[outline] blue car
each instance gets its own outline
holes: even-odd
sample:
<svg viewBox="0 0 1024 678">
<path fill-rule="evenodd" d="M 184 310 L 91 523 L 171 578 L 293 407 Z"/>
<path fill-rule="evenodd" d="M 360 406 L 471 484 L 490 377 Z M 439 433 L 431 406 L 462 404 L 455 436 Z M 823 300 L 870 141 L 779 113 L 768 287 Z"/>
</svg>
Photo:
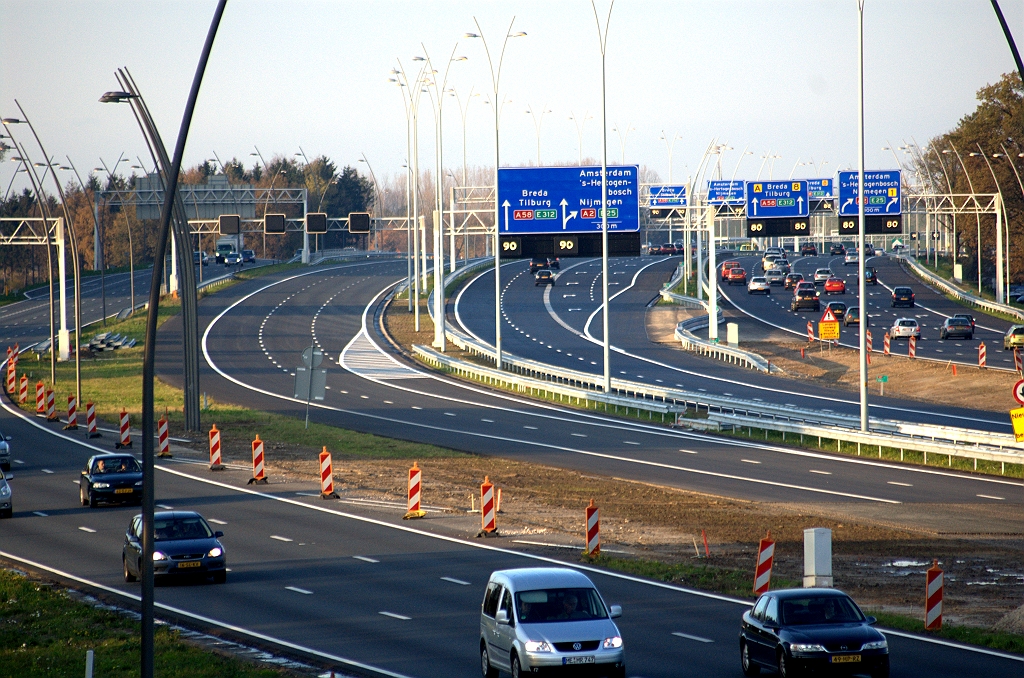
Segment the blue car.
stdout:
<svg viewBox="0 0 1024 678">
<path fill-rule="evenodd" d="M 227 570 L 224 545 L 218 539 L 224 535 L 221 531 L 214 531 L 200 514 L 190 511 L 162 511 L 154 513 L 154 547 L 153 562 L 155 578 L 188 577 L 205 579 L 212 576 L 214 583 L 225 583 Z M 135 515 L 126 532 L 122 556 L 124 580 L 132 583 L 141 577 L 142 531 L 142 515 Z"/>
<path fill-rule="evenodd" d="M 90 457 L 81 473 L 79 482 L 80 488 L 80 499 L 83 506 L 95 508 L 101 503 L 142 503 L 142 470 L 137 460 L 131 454 L 100 454 Z"/>
</svg>

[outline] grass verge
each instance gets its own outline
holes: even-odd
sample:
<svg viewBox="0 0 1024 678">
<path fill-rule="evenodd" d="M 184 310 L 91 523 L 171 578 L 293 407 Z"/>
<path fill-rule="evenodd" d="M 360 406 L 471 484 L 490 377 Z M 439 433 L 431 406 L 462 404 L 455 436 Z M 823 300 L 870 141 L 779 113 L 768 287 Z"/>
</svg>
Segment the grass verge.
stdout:
<svg viewBox="0 0 1024 678">
<path fill-rule="evenodd" d="M 110 678 L 131 678 L 139 675 L 140 624 L 126 615 L 74 599 L 65 591 L 6 570 L 0 570 L 0 667 L 2 675 L 23 678 L 42 678 L 83 675 L 87 650 L 95 650 L 94 675 Z M 157 675 L 197 678 L 278 678 L 296 674 L 280 669 L 259 667 L 235 658 L 212 653 L 183 641 L 175 630 L 158 625 L 155 636 L 155 666 Z"/>
<path fill-rule="evenodd" d="M 866 610 L 870 614 L 877 617 L 880 626 L 927 636 L 942 638 L 966 644 L 980 646 L 1024 655 L 1024 636 L 1005 632 L 973 627 L 958 626 L 946 624 L 938 631 L 924 631 L 922 619 L 885 612 Z"/>
</svg>

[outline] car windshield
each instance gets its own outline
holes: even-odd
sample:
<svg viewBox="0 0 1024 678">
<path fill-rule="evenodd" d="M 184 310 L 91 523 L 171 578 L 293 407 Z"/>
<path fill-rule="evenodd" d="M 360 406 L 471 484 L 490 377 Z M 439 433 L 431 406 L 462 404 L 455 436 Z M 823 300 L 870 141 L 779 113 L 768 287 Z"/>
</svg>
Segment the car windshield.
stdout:
<svg viewBox="0 0 1024 678">
<path fill-rule="evenodd" d="M 141 473 L 141 470 L 135 458 L 131 457 L 116 457 L 118 458 L 99 459 L 94 462 L 91 471 L 93 475 L 123 473 Z"/>
<path fill-rule="evenodd" d="M 913 327 L 917 325 L 916 321 L 912 320 L 905 320 L 899 322 L 898 325 L 902 327 Z"/>
<path fill-rule="evenodd" d="M 158 519 L 154 520 L 154 533 L 156 541 L 182 540 L 210 538 L 214 535 L 204 520 L 196 515 L 182 518 Z"/>
<path fill-rule="evenodd" d="M 908 288 L 897 288 L 893 291 L 897 294 L 910 294 L 912 293 L 910 289 Z"/>
<path fill-rule="evenodd" d="M 1009 334 L 1016 335 L 1014 336 L 1024 335 L 1024 326 L 1018 326 L 1020 327 L 1015 327 L 1010 330 Z"/>
<path fill-rule="evenodd" d="M 865 619 L 857 607 L 850 598 L 835 596 L 810 596 L 797 598 L 781 600 L 781 623 L 787 626 L 837 624 L 861 622 Z"/>
<path fill-rule="evenodd" d="M 762 277 L 755 277 L 750 281 L 753 283 L 762 283 L 766 282 L 766 278 Z"/>
<path fill-rule="evenodd" d="M 967 320 L 958 318 L 953 318 L 947 321 L 947 325 L 951 326 L 955 325 L 966 326 L 970 324 Z"/>
<path fill-rule="evenodd" d="M 524 591 L 516 593 L 516 606 L 519 618 L 522 623 L 542 623 L 600 619 L 607 618 L 608 614 L 596 590 L 591 588 L 561 588 L 555 589 Z"/>
</svg>

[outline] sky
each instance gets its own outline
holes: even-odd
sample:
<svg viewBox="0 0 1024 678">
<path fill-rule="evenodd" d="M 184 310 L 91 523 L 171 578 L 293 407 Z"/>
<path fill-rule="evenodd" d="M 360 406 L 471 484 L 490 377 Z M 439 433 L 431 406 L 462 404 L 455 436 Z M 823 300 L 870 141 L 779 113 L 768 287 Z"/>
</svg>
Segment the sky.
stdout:
<svg viewBox="0 0 1024 678">
<path fill-rule="evenodd" d="M 527 35 L 507 40 L 499 84 L 501 165 L 537 163 L 539 121 L 541 165 L 601 157 L 601 59 L 599 35 L 590 1 L 229 0 L 206 71 L 186 147 L 186 166 L 217 156 L 253 164 L 255 147 L 269 160 L 273 155 L 327 155 L 342 167 L 367 158 L 379 180 L 401 173 L 407 157 L 407 116 L 402 89 L 388 79 L 399 65 L 415 80 L 419 56 L 429 56 L 437 78 L 458 93 L 441 106 L 444 166 L 459 175 L 465 154 L 468 166 L 494 166 L 493 84 L 483 40 L 463 37 L 467 32 L 482 33 L 496 65 L 508 27 Z M 683 182 L 695 173 L 711 141 L 727 145 L 721 159 L 722 176 L 753 179 L 769 155 L 774 178 L 830 176 L 857 163 L 857 0 L 617 0 L 612 11 L 605 56 L 608 162 L 647 165 L 665 181 Z M 125 66 L 132 74 L 171 152 L 196 66 L 216 4 L 215 0 L 0 0 L 0 116 L 21 117 L 14 100 L 22 105 L 50 154 L 63 163 L 67 155 L 83 173 L 124 156 L 151 168 L 143 138 L 127 105 L 98 103 L 103 91 L 118 89 L 114 69 Z M 975 108 L 977 90 L 1015 67 L 989 0 L 865 0 L 864 20 L 866 165 L 870 169 L 894 169 L 897 161 L 886 147 L 926 141 L 950 129 Z M 419 167 L 434 167 L 435 118 L 430 97 L 423 93 L 419 108 Z M 1017 42 L 1024 43 L 1024 3 L 1004 0 L 1001 5 Z M 35 160 L 41 157 L 24 126 L 12 128 Z M 0 165 L 3 188 L 12 180 L 17 163 Z M 603 26 L 609 0 L 597 0 Z M 571 117 L 582 122 L 582 149 Z"/>
</svg>

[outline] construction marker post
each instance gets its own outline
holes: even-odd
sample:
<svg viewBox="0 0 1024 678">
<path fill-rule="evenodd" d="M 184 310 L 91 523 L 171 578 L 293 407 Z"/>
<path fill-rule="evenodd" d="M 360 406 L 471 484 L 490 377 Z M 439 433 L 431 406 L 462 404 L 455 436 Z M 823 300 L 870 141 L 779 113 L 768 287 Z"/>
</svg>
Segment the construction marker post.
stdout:
<svg viewBox="0 0 1024 678">
<path fill-rule="evenodd" d="M 415 519 L 424 517 L 426 513 L 421 507 L 422 474 L 417 462 L 414 462 L 413 467 L 409 469 L 408 476 L 408 495 L 407 512 L 402 519 Z"/>
<path fill-rule="evenodd" d="M 59 420 L 55 412 L 55 392 L 51 389 L 47 389 L 46 394 L 46 420 L 51 422 Z"/>
<path fill-rule="evenodd" d="M 883 337 L 883 355 L 890 355 L 890 350 L 891 338 L 888 332 L 886 332 Z"/>
<path fill-rule="evenodd" d="M 16 370 L 14 362 L 8 362 L 6 378 L 6 392 L 12 396 L 16 393 Z"/>
<path fill-rule="evenodd" d="M 119 416 L 119 442 L 115 444 L 115 449 L 128 448 L 132 448 L 132 443 L 130 435 L 129 420 L 129 415 L 123 408 Z"/>
<path fill-rule="evenodd" d="M 987 357 L 986 348 L 984 342 L 981 342 L 978 347 L 978 362 L 979 368 L 985 368 L 987 365 Z"/>
<path fill-rule="evenodd" d="M 45 387 L 44 382 L 38 381 L 36 385 L 36 415 L 45 415 Z"/>
<path fill-rule="evenodd" d="M 496 511 L 493 484 L 489 481 L 489 477 L 485 475 L 485 479 L 480 488 L 481 504 L 482 529 L 478 537 L 496 536 Z"/>
<path fill-rule="evenodd" d="M 267 484 L 268 480 L 265 474 L 264 441 L 261 440 L 257 433 L 255 439 L 251 442 L 252 452 L 252 457 L 253 477 L 249 480 L 247 484 Z"/>
<path fill-rule="evenodd" d="M 769 590 L 774 553 L 775 542 L 771 538 L 770 531 L 768 531 L 767 536 L 760 540 L 755 571 L 755 577 L 753 589 L 755 594 L 761 595 Z"/>
<path fill-rule="evenodd" d="M 333 482 L 332 459 L 331 455 L 327 450 L 325 445 L 319 455 L 320 471 L 321 493 L 321 499 L 338 499 L 340 498 L 334 489 Z"/>
<path fill-rule="evenodd" d="M 808 342 L 811 343 L 814 341 L 814 335 L 813 326 L 811 322 L 807 322 L 807 330 Z"/>
<path fill-rule="evenodd" d="M 169 448 L 168 421 L 164 415 L 158 421 L 158 452 L 157 457 L 168 458 L 172 457 Z"/>
<path fill-rule="evenodd" d="M 594 503 L 592 498 L 588 507 L 586 507 L 586 554 L 592 556 L 599 555 L 600 549 L 600 532 L 599 509 Z"/>
<path fill-rule="evenodd" d="M 909 337 L 908 357 L 912 359 L 916 358 L 916 347 L 917 339 L 915 336 Z"/>
<path fill-rule="evenodd" d="M 28 380 L 27 376 L 23 374 L 20 379 L 19 390 L 18 402 L 21 404 L 25 404 L 27 401 L 28 387 Z"/>
<path fill-rule="evenodd" d="M 86 406 L 87 438 L 94 438 L 102 436 L 98 431 L 95 412 L 95 404 L 91 402 L 87 402 Z"/>
<path fill-rule="evenodd" d="M 1014 368 L 1016 372 L 1020 373 L 1024 372 L 1024 364 L 1022 364 L 1022 356 L 1019 348 L 1014 348 L 1013 352 L 1014 362 Z"/>
<path fill-rule="evenodd" d="M 933 560 L 933 566 L 926 571 L 926 592 L 925 621 L 924 626 L 926 630 L 939 630 L 942 626 L 942 609 L 944 582 L 943 571 L 938 567 L 937 560 Z"/>
<path fill-rule="evenodd" d="M 221 439 L 220 432 L 214 423 L 209 433 L 210 465 L 210 471 L 216 471 L 223 470 L 224 467 L 221 462 Z"/>
<path fill-rule="evenodd" d="M 67 407 L 68 419 L 67 423 L 63 428 L 66 430 L 78 430 L 77 419 L 77 400 L 75 395 L 72 394 L 67 397 Z"/>
</svg>

